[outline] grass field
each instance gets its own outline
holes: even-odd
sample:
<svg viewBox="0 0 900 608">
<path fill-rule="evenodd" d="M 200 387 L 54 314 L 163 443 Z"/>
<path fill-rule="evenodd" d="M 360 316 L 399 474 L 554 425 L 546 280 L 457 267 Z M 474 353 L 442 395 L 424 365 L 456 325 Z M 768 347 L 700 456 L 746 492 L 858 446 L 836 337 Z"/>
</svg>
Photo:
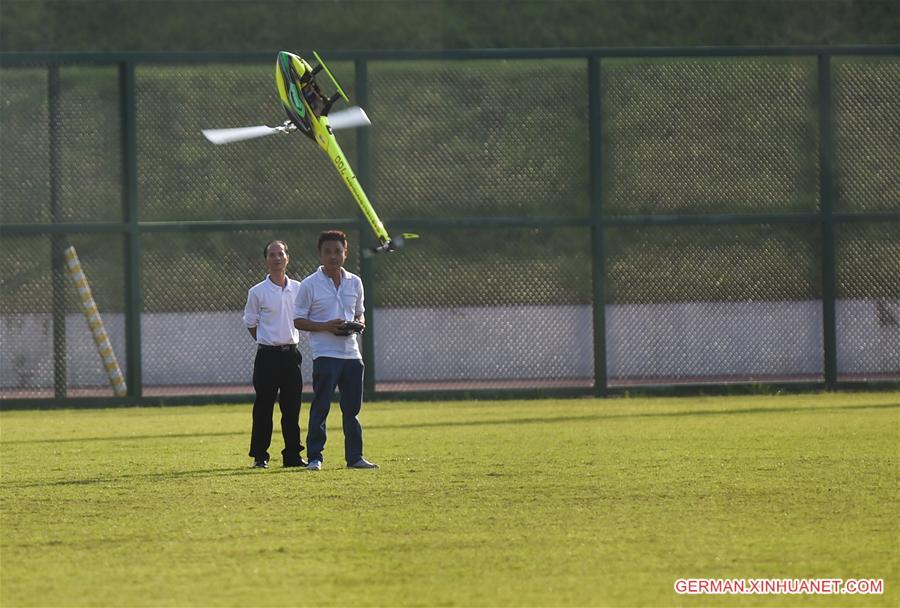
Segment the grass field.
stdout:
<svg viewBox="0 0 900 608">
<path fill-rule="evenodd" d="M 339 417 L 335 416 L 323 472 L 288 469 L 251 470 L 245 455 L 250 423 L 250 406 L 223 406 L 2 412 L 2 518 L 0 600 L 3 606 L 333 606 L 636 605 L 897 606 L 900 602 L 900 545 L 898 479 L 900 468 L 900 393 L 845 393 L 783 396 L 588 399 L 491 402 L 372 403 L 362 413 L 368 457 L 383 466 L 375 472 L 342 469 Z M 776 596 L 681 596 L 673 591 L 676 578 L 864 578 L 885 580 L 882 595 Z"/>
</svg>

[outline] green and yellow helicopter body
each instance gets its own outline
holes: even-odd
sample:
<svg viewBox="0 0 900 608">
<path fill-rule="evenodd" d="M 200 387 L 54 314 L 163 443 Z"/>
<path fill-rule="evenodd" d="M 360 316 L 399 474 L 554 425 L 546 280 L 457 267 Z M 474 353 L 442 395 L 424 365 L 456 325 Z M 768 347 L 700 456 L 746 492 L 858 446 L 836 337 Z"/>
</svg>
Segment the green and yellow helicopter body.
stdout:
<svg viewBox="0 0 900 608">
<path fill-rule="evenodd" d="M 333 131 L 342 128 L 365 126 L 371 123 L 361 108 L 353 107 L 330 114 L 333 105 L 340 99 L 348 101 L 347 96 L 318 54 L 313 52 L 317 64 L 314 68 L 304 59 L 293 53 L 281 51 L 276 55 L 275 78 L 280 102 L 288 117 L 287 121 L 277 126 L 258 125 L 258 126 L 202 130 L 203 135 L 214 144 L 224 144 L 298 130 L 316 142 L 327 155 L 355 199 L 379 241 L 379 246 L 365 252 L 393 251 L 403 246 L 408 239 L 417 238 L 415 234 L 405 233 L 391 237 L 369 201 L 345 155 L 336 141 Z M 316 75 L 323 70 L 330 79 L 336 91 L 330 96 L 325 95 L 316 80 Z"/>
<path fill-rule="evenodd" d="M 381 244 L 374 251 L 392 251 L 402 246 L 407 239 L 416 238 L 418 235 L 408 234 L 391 237 L 375 211 L 334 135 L 328 115 L 334 103 L 341 99 L 350 101 L 319 55 L 313 52 L 318 65 L 314 67 L 298 55 L 282 50 L 276 57 L 275 76 L 279 98 L 291 124 L 298 130 L 314 140 L 327 155 L 355 199 Z M 320 70 L 326 73 L 336 89 L 330 97 L 325 95 L 315 79 Z"/>
</svg>

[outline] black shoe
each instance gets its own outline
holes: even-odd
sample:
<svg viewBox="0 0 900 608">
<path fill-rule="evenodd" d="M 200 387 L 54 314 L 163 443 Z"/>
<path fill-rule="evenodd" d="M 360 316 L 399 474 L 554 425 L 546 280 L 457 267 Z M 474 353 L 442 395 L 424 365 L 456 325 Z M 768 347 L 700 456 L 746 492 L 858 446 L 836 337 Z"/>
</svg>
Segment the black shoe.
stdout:
<svg viewBox="0 0 900 608">
<path fill-rule="evenodd" d="M 308 466 L 308 462 L 301 458 L 297 461 L 284 462 L 283 466 L 286 468 L 295 467 L 302 467 L 304 468 Z"/>
<path fill-rule="evenodd" d="M 256 468 L 267 469 L 268 467 L 268 462 L 267 460 L 255 459 L 252 468 Z"/>
</svg>

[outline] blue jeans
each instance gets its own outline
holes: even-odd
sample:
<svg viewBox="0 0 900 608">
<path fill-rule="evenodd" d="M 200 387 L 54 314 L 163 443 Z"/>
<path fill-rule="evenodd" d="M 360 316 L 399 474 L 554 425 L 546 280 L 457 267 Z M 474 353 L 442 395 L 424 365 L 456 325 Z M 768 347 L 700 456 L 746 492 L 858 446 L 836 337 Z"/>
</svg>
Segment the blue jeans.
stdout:
<svg viewBox="0 0 900 608">
<path fill-rule="evenodd" d="M 309 460 L 323 460 L 322 454 L 326 441 L 326 420 L 329 413 L 335 388 L 340 389 L 340 404 L 343 426 L 345 459 L 348 464 L 353 464 L 363 457 L 362 430 L 358 418 L 362 403 L 364 365 L 362 361 L 357 359 L 343 359 L 328 357 L 319 357 L 313 360 L 313 386 L 314 394 L 310 409 L 307 439 L 307 452 Z"/>
</svg>

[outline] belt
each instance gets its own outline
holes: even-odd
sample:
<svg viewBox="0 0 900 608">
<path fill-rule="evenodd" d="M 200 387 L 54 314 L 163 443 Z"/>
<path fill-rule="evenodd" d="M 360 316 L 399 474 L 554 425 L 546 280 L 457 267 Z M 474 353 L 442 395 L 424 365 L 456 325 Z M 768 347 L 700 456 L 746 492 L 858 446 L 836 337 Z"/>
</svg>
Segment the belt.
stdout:
<svg viewBox="0 0 900 608">
<path fill-rule="evenodd" d="M 298 348 L 296 344 L 274 345 L 270 345 L 258 344 L 258 350 L 266 350 L 286 352 L 289 351 L 294 351 Z"/>
</svg>

